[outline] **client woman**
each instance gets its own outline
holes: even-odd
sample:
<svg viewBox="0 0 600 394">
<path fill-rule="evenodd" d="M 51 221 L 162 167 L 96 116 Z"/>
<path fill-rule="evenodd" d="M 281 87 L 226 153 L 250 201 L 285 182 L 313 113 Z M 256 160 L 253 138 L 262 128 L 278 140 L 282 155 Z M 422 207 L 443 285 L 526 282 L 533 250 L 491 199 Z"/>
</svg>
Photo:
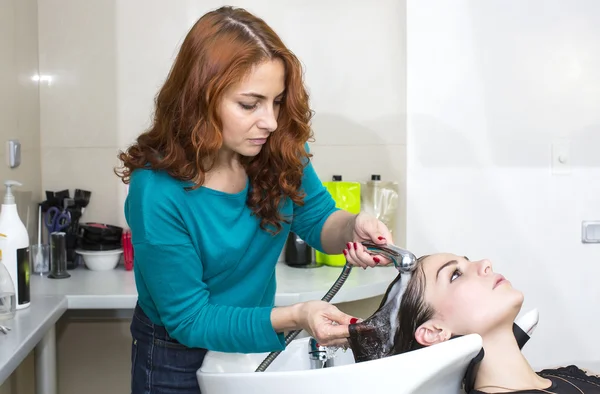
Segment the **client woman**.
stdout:
<svg viewBox="0 0 600 394">
<path fill-rule="evenodd" d="M 487 260 L 471 262 L 467 258 L 449 254 L 437 254 L 421 257 L 417 263 L 417 268 L 408 283 L 397 312 L 393 313 L 390 323 L 390 311 L 397 303 L 393 296 L 400 276 L 391 284 L 378 311 L 366 321 L 350 326 L 350 345 L 358 361 L 394 355 L 433 345 L 458 336 L 476 333 L 483 338 L 483 357 L 477 367 L 473 387 L 466 387 L 470 394 L 495 393 L 515 393 L 600 394 L 600 376 L 590 376 L 575 366 L 544 370 L 536 374 L 522 354 L 513 331 L 513 323 L 523 303 L 523 294 L 517 290 L 501 275 L 493 272 L 491 263 Z M 387 330 L 376 329 L 387 325 Z"/>
</svg>

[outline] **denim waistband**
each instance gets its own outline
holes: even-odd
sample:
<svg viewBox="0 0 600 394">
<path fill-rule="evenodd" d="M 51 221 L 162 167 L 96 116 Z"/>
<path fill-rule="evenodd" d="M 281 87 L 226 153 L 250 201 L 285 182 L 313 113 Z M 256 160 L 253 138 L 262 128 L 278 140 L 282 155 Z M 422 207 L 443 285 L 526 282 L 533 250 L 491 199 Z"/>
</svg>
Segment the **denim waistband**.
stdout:
<svg viewBox="0 0 600 394">
<path fill-rule="evenodd" d="M 134 317 L 138 322 L 142 324 L 142 330 L 147 334 L 152 336 L 157 339 L 161 339 L 165 340 L 176 341 L 170 337 L 165 327 L 164 326 L 153 323 L 143 310 L 137 302 L 134 311 Z"/>
</svg>

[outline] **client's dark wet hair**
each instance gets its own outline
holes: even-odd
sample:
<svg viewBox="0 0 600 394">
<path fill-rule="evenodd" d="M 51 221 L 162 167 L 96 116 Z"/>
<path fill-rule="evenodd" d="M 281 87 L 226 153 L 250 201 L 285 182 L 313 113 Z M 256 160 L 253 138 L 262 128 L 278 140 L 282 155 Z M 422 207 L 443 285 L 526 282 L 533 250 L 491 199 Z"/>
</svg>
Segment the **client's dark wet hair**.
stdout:
<svg viewBox="0 0 600 394">
<path fill-rule="evenodd" d="M 350 335 L 348 340 L 356 362 L 368 361 L 412 351 L 425 347 L 416 341 L 415 334 L 418 327 L 434 317 L 435 312 L 433 308 L 425 302 L 426 279 L 423 266 L 423 262 L 429 255 L 424 255 L 417 260 L 417 266 L 408 283 L 405 291 L 401 298 L 399 308 L 397 308 L 397 286 L 400 286 L 401 274 L 398 275 L 388 288 L 378 309 L 372 316 L 360 323 L 349 325 Z M 470 363 L 466 371 L 463 382 L 465 391 L 470 392 L 473 388 L 479 365 L 484 356 L 484 351 L 482 348 L 479 353 Z M 513 322 L 513 330 L 518 346 L 522 349 L 529 339 L 529 335 Z M 394 314 L 395 308 L 399 310 Z"/>
<path fill-rule="evenodd" d="M 417 266 L 410 279 L 401 300 L 398 312 L 393 316 L 397 300 L 394 296 L 396 292 L 396 285 L 400 286 L 399 280 L 407 279 L 400 273 L 389 286 L 377 311 L 370 317 L 362 322 L 350 326 L 350 332 L 349 343 L 354 355 L 356 362 L 372 360 L 395 355 L 424 347 L 415 340 L 415 333 L 418 327 L 434 317 L 434 309 L 425 302 L 425 295 L 426 283 L 423 262 L 429 255 L 424 255 L 417 260 Z"/>
<path fill-rule="evenodd" d="M 426 284 L 425 275 L 422 262 L 428 255 L 420 257 L 417 261 L 417 267 L 410 280 L 402 300 L 398 317 L 399 328 L 396 333 L 395 340 L 398 344 L 398 353 L 402 353 L 419 349 L 425 347 L 416 341 L 415 336 L 417 328 L 429 320 L 433 318 L 435 312 L 433 308 L 425 302 L 425 294 Z"/>
</svg>

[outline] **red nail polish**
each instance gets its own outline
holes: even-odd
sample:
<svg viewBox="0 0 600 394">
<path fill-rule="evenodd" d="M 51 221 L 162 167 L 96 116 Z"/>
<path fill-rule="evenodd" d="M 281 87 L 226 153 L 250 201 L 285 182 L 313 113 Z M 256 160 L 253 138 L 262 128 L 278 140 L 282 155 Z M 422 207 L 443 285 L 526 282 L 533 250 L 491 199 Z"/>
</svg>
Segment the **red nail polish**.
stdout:
<svg viewBox="0 0 600 394">
<path fill-rule="evenodd" d="M 373 259 L 375 263 L 379 263 L 380 261 L 381 260 L 377 257 L 373 257 Z"/>
<path fill-rule="evenodd" d="M 352 243 L 347 243 L 347 249 L 351 249 L 352 247 Z"/>
<path fill-rule="evenodd" d="M 381 236 L 380 237 L 379 235 L 378 240 L 385 240 L 385 238 Z"/>
<path fill-rule="evenodd" d="M 358 245 L 355 241 L 354 245 L 354 249 L 357 250 L 358 246 Z"/>
<path fill-rule="evenodd" d="M 347 250 L 343 250 L 343 253 L 346 257 L 347 253 Z"/>
<path fill-rule="evenodd" d="M 355 324 L 359 321 L 358 320 L 357 318 L 353 318 L 350 320 L 350 324 Z"/>
</svg>

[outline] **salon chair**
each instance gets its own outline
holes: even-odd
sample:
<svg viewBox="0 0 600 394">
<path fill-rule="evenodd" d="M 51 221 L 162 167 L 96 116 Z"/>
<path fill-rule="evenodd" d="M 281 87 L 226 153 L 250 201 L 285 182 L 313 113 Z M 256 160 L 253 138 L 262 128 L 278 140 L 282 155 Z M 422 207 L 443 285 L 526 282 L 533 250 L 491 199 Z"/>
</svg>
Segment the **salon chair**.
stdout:
<svg viewBox="0 0 600 394">
<path fill-rule="evenodd" d="M 311 338 L 303 338 L 292 341 L 265 372 L 253 372 L 268 354 L 244 354 L 213 352 L 208 352 L 202 367 L 196 372 L 202 394 L 260 394 L 353 393 L 382 393 L 407 394 L 411 393 L 426 394 L 463 394 L 462 381 L 468 366 L 472 359 L 480 353 L 483 341 L 479 335 L 473 334 L 460 337 L 432 346 L 403 354 L 355 364 L 351 350 L 337 350 L 334 357 L 325 362 L 325 367 L 315 368 L 315 364 L 309 354 Z M 539 319 L 538 311 L 535 309 L 516 320 L 515 324 L 531 337 Z"/>
</svg>

